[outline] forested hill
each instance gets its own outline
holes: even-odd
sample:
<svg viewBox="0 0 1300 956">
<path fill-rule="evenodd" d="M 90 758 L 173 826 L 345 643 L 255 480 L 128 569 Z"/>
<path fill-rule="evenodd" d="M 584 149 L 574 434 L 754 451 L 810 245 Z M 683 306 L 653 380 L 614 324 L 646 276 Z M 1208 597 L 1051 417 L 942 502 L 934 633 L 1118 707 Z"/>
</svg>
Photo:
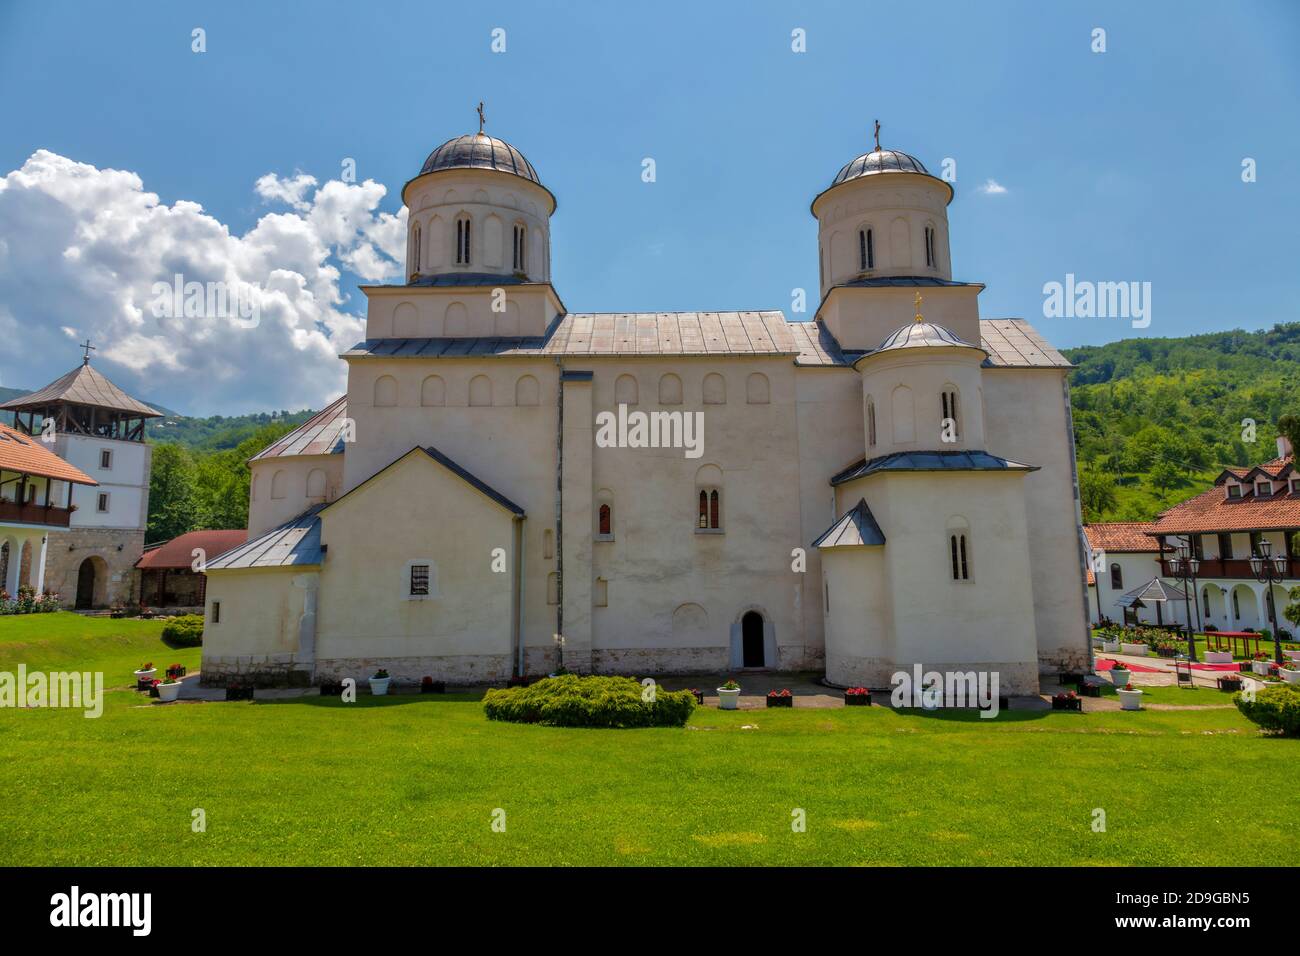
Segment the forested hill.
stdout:
<svg viewBox="0 0 1300 956">
<path fill-rule="evenodd" d="M 1300 323 L 1291 323 L 1256 332 L 1233 331 L 1178 338 L 1142 338 L 1061 351 L 1078 366 L 1071 376 L 1076 442 L 1084 493 L 1085 517 L 1090 520 L 1143 520 L 1201 490 L 1224 465 L 1249 465 L 1275 457 L 1278 419 L 1285 414 L 1300 415 Z"/>
</svg>

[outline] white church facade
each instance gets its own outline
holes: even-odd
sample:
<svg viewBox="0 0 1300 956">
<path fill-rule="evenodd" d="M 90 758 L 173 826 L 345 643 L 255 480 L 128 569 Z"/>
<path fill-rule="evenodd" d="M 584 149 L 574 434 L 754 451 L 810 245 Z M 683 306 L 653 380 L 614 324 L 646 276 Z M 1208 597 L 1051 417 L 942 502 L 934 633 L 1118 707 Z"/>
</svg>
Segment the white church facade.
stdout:
<svg viewBox="0 0 1300 956">
<path fill-rule="evenodd" d="M 635 674 L 736 672 L 746 668 L 823 671 L 831 683 L 883 687 L 897 668 L 998 671 L 1004 693 L 1037 693 L 1040 672 L 1083 671 L 1089 663 L 1085 581 L 1065 361 L 1023 320 L 980 320 L 977 283 L 952 280 L 946 211 L 954 190 L 905 153 L 878 148 L 849 162 L 811 205 L 819 226 L 821 297 L 814 322 L 788 322 L 781 312 L 572 314 L 551 282 L 549 221 L 557 202 L 519 150 L 482 132 L 455 138 L 436 149 L 401 194 L 408 209 L 408 282 L 368 288 L 367 338 L 340 356 L 348 365 L 347 394 L 253 460 L 248 543 L 209 561 L 202 672 L 206 681 L 318 681 L 387 669 L 398 681 L 492 682 L 554 670 Z M 635 422 L 637 412 L 668 428 L 699 422 L 698 447 L 609 438 L 608 419 Z"/>
</svg>

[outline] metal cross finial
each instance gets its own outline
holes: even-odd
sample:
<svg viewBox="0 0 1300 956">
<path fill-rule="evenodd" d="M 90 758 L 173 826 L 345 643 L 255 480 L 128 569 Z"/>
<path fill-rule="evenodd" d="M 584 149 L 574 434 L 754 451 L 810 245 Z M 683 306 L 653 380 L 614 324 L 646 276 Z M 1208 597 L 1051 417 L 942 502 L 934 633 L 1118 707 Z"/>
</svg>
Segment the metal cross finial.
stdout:
<svg viewBox="0 0 1300 956">
<path fill-rule="evenodd" d="M 875 147 L 875 151 L 878 152 L 881 150 L 880 141 L 880 137 L 879 137 L 881 125 L 877 118 L 874 125 Z"/>
<path fill-rule="evenodd" d="M 480 101 L 477 106 L 477 110 L 479 121 L 479 133 L 482 134 L 484 129 L 485 122 L 484 111 L 484 105 L 482 101 Z"/>
<path fill-rule="evenodd" d="M 83 362 L 83 365 L 88 365 L 90 360 L 89 352 L 97 348 L 90 344 L 89 337 L 87 340 L 84 344 L 80 345 L 85 351 Z"/>
<path fill-rule="evenodd" d="M 914 300 L 916 311 L 915 318 L 915 322 L 920 323 L 924 321 L 921 311 L 922 296 L 919 291 L 915 293 Z"/>
</svg>

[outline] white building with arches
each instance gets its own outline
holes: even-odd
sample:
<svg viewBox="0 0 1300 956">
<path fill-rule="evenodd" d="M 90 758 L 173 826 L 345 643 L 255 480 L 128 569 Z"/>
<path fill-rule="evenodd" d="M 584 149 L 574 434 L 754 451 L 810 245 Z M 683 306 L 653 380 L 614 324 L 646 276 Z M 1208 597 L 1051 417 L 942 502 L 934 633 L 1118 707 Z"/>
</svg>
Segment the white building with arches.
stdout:
<svg viewBox="0 0 1300 956">
<path fill-rule="evenodd" d="M 738 672 L 748 668 L 823 671 L 832 683 L 887 686 L 893 670 L 912 667 L 999 670 L 1004 693 L 1035 692 L 1040 671 L 1081 670 L 1089 664 L 1084 573 L 1064 358 L 1021 320 L 980 320 L 977 301 L 983 285 L 952 279 L 947 212 L 954 190 L 905 153 L 878 149 L 848 163 L 812 204 L 819 231 L 821 297 L 814 322 L 790 322 L 780 311 L 570 313 L 552 283 L 549 227 L 557 201 L 517 148 L 479 132 L 437 147 L 401 194 L 409 212 L 407 282 L 362 288 L 368 299 L 366 339 L 341 355 L 348 367 L 347 395 L 252 461 L 249 543 L 209 562 L 203 672 L 208 680 L 361 678 L 382 665 L 398 680 L 495 681 L 554 669 L 637 674 Z M 597 416 L 619 416 L 618 442 L 598 441 Z M 680 440 L 698 421 L 702 430 L 698 450 Z"/>
</svg>

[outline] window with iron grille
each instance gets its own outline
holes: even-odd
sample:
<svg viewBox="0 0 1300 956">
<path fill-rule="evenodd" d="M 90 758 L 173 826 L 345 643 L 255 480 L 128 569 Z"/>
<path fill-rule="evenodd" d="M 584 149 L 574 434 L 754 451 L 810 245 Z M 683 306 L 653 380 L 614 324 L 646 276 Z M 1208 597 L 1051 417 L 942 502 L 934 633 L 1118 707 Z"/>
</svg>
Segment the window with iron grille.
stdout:
<svg viewBox="0 0 1300 956">
<path fill-rule="evenodd" d="M 429 573 L 430 569 L 428 565 L 417 564 L 410 567 L 410 595 L 428 595 L 430 591 L 429 585 L 430 577 Z"/>
</svg>

